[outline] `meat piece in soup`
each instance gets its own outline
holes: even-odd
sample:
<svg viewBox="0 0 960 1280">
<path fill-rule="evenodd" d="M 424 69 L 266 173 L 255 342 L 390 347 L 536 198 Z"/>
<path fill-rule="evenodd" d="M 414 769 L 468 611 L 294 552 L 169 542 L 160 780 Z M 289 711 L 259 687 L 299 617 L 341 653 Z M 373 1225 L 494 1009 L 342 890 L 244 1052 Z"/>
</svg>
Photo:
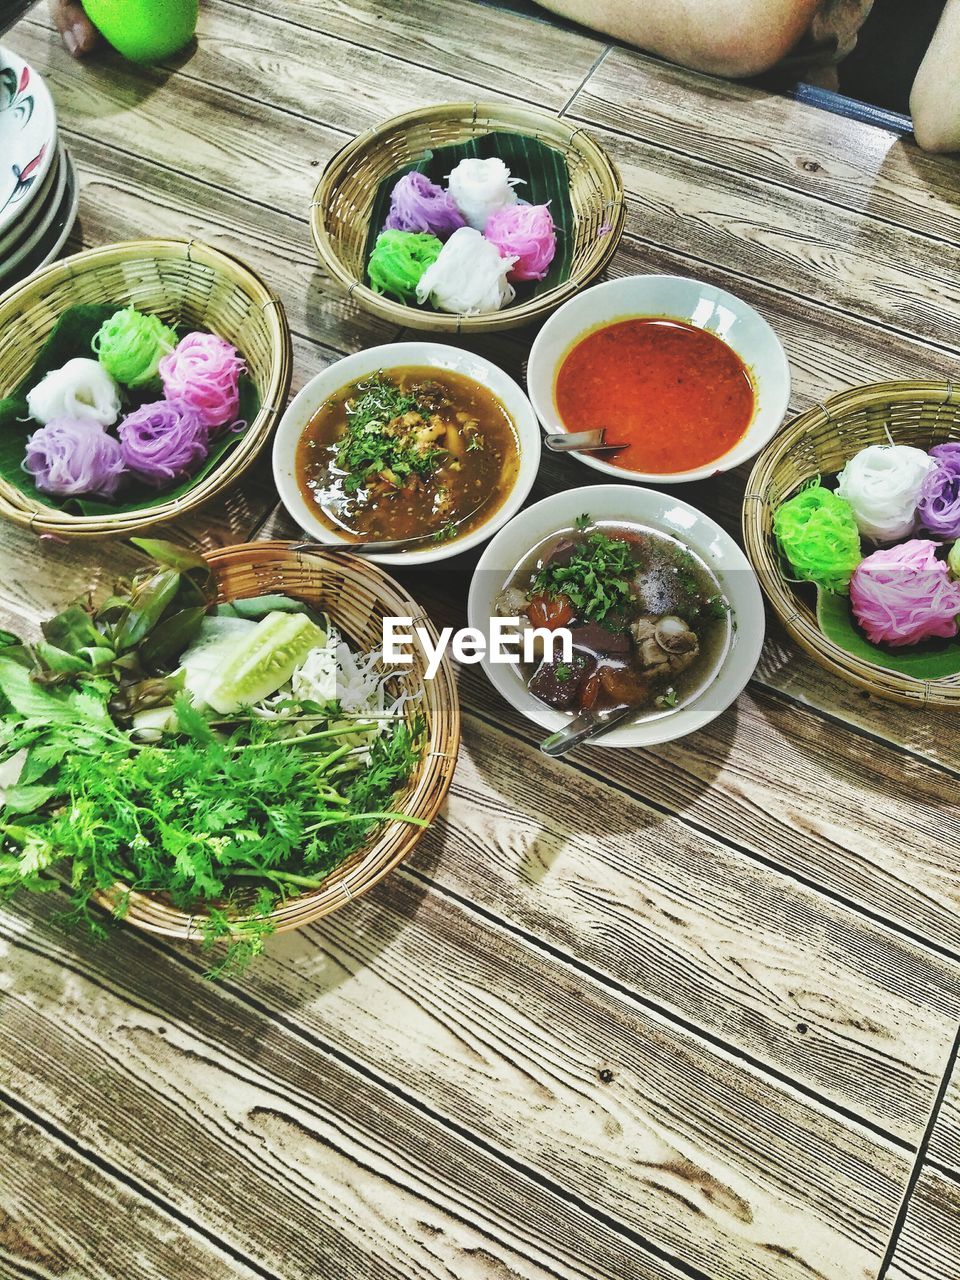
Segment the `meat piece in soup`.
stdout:
<svg viewBox="0 0 960 1280">
<path fill-rule="evenodd" d="M 304 431 L 296 448 L 295 465 L 300 492 L 324 524 L 337 532 L 366 540 L 417 539 L 443 541 L 464 536 L 485 522 L 498 509 L 515 483 L 519 467 L 519 448 L 515 426 L 500 401 L 484 386 L 460 373 L 428 367 L 403 367 L 377 373 L 348 385 L 322 405 Z"/>
<path fill-rule="evenodd" d="M 598 712 L 634 707 L 639 716 L 660 714 L 692 701 L 709 683 L 721 665 L 731 634 L 729 608 L 717 582 L 705 563 L 669 534 L 637 526 L 594 525 L 584 516 L 574 529 L 564 531 L 534 549 L 514 571 L 496 603 L 499 616 L 519 616 L 523 627 L 569 628 L 573 646 L 573 661 L 546 656 L 521 668 L 532 694 L 560 710 L 591 709 Z"/>
</svg>

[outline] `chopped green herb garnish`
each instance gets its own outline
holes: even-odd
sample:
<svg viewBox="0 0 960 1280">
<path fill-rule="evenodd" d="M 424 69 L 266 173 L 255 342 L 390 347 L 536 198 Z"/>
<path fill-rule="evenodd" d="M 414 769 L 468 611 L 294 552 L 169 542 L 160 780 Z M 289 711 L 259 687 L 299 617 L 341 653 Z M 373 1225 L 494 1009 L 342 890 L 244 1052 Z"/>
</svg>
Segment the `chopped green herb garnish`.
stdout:
<svg viewBox="0 0 960 1280">
<path fill-rule="evenodd" d="M 417 437 L 418 428 L 427 426 L 428 413 L 423 410 L 415 397 L 404 392 L 380 373 L 357 385 L 357 395 L 346 403 L 346 430 L 335 446 L 335 464 L 347 473 L 343 489 L 353 495 L 367 483 L 384 472 L 390 473 L 401 484 L 414 474 L 427 478 L 436 470 L 447 451 Z M 399 431 L 394 423 L 409 413 L 420 419 Z"/>
<path fill-rule="evenodd" d="M 566 596 L 579 616 L 600 624 L 618 626 L 624 625 L 622 615 L 631 602 L 630 578 L 637 568 L 633 544 L 622 539 L 609 537 L 597 531 L 589 534 L 575 547 L 567 563 L 548 563 L 537 573 L 532 590 L 534 595 Z M 589 522 L 589 516 L 580 518 Z"/>
<path fill-rule="evenodd" d="M 457 523 L 450 522 L 435 532 L 432 536 L 432 541 L 437 542 L 442 542 L 451 540 L 456 537 L 458 529 Z"/>
<path fill-rule="evenodd" d="M 589 514 L 584 513 L 578 516 L 574 522 L 574 528 L 581 532 L 592 525 L 592 520 Z"/>
</svg>

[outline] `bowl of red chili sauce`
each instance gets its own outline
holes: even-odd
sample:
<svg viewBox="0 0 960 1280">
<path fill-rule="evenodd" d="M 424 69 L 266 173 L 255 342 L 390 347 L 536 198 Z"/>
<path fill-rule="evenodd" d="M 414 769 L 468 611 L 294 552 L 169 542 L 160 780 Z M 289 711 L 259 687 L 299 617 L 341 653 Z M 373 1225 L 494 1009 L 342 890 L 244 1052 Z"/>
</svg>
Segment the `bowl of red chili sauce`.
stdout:
<svg viewBox="0 0 960 1280">
<path fill-rule="evenodd" d="M 546 433 L 561 433 L 606 428 L 606 441 L 624 446 L 616 453 L 578 452 L 579 459 L 600 471 L 636 482 L 680 483 L 704 479 L 747 462 L 776 434 L 789 405 L 790 373 L 785 351 L 772 328 L 752 307 L 723 289 L 684 277 L 651 275 L 617 279 L 589 288 L 560 308 L 544 325 L 531 350 L 527 376 L 530 399 Z"/>
</svg>

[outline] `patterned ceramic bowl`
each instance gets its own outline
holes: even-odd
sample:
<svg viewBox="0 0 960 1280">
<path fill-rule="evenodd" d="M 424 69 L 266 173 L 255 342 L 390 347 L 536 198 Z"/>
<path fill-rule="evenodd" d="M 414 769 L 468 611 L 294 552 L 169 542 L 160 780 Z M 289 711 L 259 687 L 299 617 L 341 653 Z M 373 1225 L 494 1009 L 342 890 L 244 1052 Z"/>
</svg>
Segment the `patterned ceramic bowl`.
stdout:
<svg viewBox="0 0 960 1280">
<path fill-rule="evenodd" d="M 57 154 L 57 124 L 54 104 L 44 81 L 30 66 L 10 50 L 0 46 L 0 236 L 20 219 L 37 192 L 41 189 Z"/>
</svg>

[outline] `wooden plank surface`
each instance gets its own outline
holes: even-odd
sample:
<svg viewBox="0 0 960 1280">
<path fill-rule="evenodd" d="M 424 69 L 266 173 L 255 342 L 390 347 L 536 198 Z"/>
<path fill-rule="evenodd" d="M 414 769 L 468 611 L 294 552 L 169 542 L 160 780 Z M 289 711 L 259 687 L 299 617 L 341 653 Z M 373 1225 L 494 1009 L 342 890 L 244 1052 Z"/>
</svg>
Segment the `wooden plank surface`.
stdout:
<svg viewBox="0 0 960 1280">
<path fill-rule="evenodd" d="M 10 1280 L 114 1280 L 121 1275 L 147 1280 L 246 1280 L 272 1273 L 255 1270 L 198 1232 L 189 1222 L 166 1213 L 103 1167 L 97 1158 L 84 1159 L 66 1142 L 3 1101 L 0 1090 L 0 1144 L 6 1156 L 0 1163 L 0 1272 Z M 115 1230 L 119 1221 L 125 1229 Z"/>
<path fill-rule="evenodd" d="M 926 1156 L 960 1182 L 960 1063 L 954 1063 L 946 1090 L 932 1132 Z"/>
<path fill-rule="evenodd" d="M 764 716 L 755 712 L 742 733 L 743 708 L 722 718 L 718 729 L 650 753 L 595 752 L 574 770 L 557 770 L 536 752 L 537 731 L 496 699 L 475 667 L 461 670 L 460 691 L 465 707 L 477 713 L 465 725 L 465 747 L 447 820 L 444 859 L 428 872 L 432 880 L 464 898 L 479 901 L 511 925 L 575 957 L 613 982 L 909 1144 L 919 1141 L 960 1017 L 960 968 L 838 906 L 802 884 L 790 885 L 769 865 L 792 840 L 792 819 L 770 777 L 757 764 L 752 779 L 727 767 L 727 754 L 763 762 L 773 750 L 782 764 L 794 725 L 783 723 L 774 742 Z M 824 818 L 823 855 L 850 896 L 855 855 L 839 805 Z M 898 873 L 891 876 L 892 918 L 923 904 L 909 896 L 907 851 L 893 844 L 888 856 Z M 0 617 L 0 626 L 49 613 L 53 600 L 37 600 L 35 588 Z M 802 791 L 797 767 L 797 807 L 815 804 L 822 771 Z M 918 765 L 911 794 L 896 798 L 903 819 L 925 774 Z M 790 932 L 779 941 L 768 925 L 779 913 L 790 919 Z M 948 784 L 926 768 L 927 786 L 947 799 Z M 823 761 L 839 789 L 843 759 L 836 755 Z M 885 884 L 879 874 L 867 883 L 866 899 L 877 898 Z M 453 615 L 428 596 L 432 613 L 442 626 Z M 812 809 L 804 831 L 807 850 L 818 836 Z M 49 597 L 64 590 L 63 579 L 47 579 Z M 101 576 L 90 581 L 103 594 L 110 584 Z M 872 859 L 883 868 L 883 852 L 876 843 Z M 510 818 L 504 823 L 502 805 L 509 796 Z M 861 850 L 862 867 L 874 866 Z"/>
<path fill-rule="evenodd" d="M 460 80 L 465 100 L 472 100 L 479 89 L 491 96 L 522 97 L 557 108 L 566 100 L 558 95 L 572 96 L 608 47 L 603 38 L 559 27 L 543 14 L 540 21 L 519 18 L 509 7 L 472 3 L 452 7 L 449 0 L 381 0 L 373 10 L 366 0 L 334 0 L 323 7 L 322 32 L 364 49 L 374 49 L 399 61 L 443 69 L 445 73 Z M 315 0 L 229 0 L 255 14 L 268 13 L 281 18 L 312 40 L 317 36 L 318 14 Z M 308 103 L 301 108 L 310 115 Z"/>
<path fill-rule="evenodd" d="M 358 1146 L 381 1178 L 405 1161 L 421 1161 L 406 1177 L 419 1184 L 438 1116 L 452 1159 L 458 1148 L 453 1130 L 465 1122 L 471 1137 L 590 1215 L 718 1277 L 820 1277 L 831 1280 L 872 1277 L 894 1219 L 911 1160 L 902 1151 L 759 1079 L 743 1067 L 512 942 L 439 897 L 423 895 L 398 876 L 389 891 L 360 901 L 322 926 L 273 943 L 270 958 L 234 993 L 187 980 L 188 956 L 143 955 L 149 944 L 125 931 L 107 948 L 85 944 L 50 922 L 51 904 L 31 902 L 3 921 L 5 1013 L 0 1025 L 0 1071 L 39 1113 L 116 1150 L 134 1175 L 165 1197 L 186 1178 L 185 1162 L 199 1158 L 217 1205 L 204 1204 L 205 1219 L 237 1214 L 239 1186 L 227 1191 L 223 1181 L 241 1159 L 247 1203 L 226 1239 L 251 1254 L 249 1234 L 262 1229 L 252 1197 L 267 1195 L 275 1234 L 288 1226 L 298 1200 L 307 1224 L 322 1219 L 329 1236 L 375 1239 L 407 1226 L 420 1209 L 401 1204 L 368 1223 L 350 1197 L 360 1172 L 312 1153 L 308 1140 L 317 1130 L 359 1163 Z M 510 1221 L 517 1191 L 476 1182 L 469 1188 L 434 1176 L 434 1196 L 463 1195 L 465 1209 L 494 1194 L 484 1213 Z M 412 1102 L 429 1120 L 411 1152 L 411 1134 L 388 1131 Z M 335 1224 L 303 1205 L 304 1176 L 337 1211 Z M 125 1127 L 119 1133 L 100 1116 L 125 1099 Z M 49 1077 L 54 1060 L 70 1073 L 68 1091 Z M 593 1255 L 606 1274 L 617 1275 L 598 1245 Z M 364 1063 L 362 1083 L 349 1069 L 344 1061 Z M 560 1250 L 551 1222 L 543 1237 Z M 310 1265 L 323 1238 L 299 1263 Z M 145 1113 L 145 1092 L 157 1099 Z"/>
<path fill-rule="evenodd" d="M 945 1176 L 935 1168 L 928 1166 L 922 1171 L 911 1199 L 903 1226 L 898 1238 L 884 1280 L 960 1280 L 960 1181 Z"/>
<path fill-rule="evenodd" d="M 93 943 L 56 920 L 56 905 L 44 898 L 13 913 L 1 910 L 0 1076 L 44 1121 L 70 1132 L 78 1146 L 120 1166 L 152 1196 L 199 1221 L 240 1256 L 284 1280 L 485 1280 L 488 1276 L 533 1280 L 634 1276 L 639 1280 L 677 1280 L 679 1273 L 649 1247 L 595 1215 L 562 1188 L 560 1192 L 420 1109 L 348 1060 L 338 1047 L 288 1030 L 296 1002 L 277 1019 L 253 1002 L 203 980 L 188 950 L 172 957 L 146 936 L 120 929 L 107 947 Z M 868 1234 L 891 1201 L 890 1171 L 881 1152 L 882 1168 L 848 1220 Z M 344 974 L 335 965 L 300 988 L 298 1000 L 336 995 Z M 847 1140 L 853 1168 L 858 1155 L 856 1138 Z M 472 1107 L 459 1118 L 469 1126 Z"/>
<path fill-rule="evenodd" d="M 955 157 L 930 155 L 919 150 L 911 140 L 878 127 L 853 125 L 849 118 L 775 92 L 720 80 L 615 47 L 608 53 L 578 95 L 573 110 L 577 116 L 665 149 L 685 155 L 692 147 L 717 166 L 809 194 L 819 202 L 909 227 L 954 246 L 960 236 L 959 162 Z M 692 140 L 687 122 L 694 113 L 698 122 L 697 137 Z"/>
<path fill-rule="evenodd" d="M 822 673 L 774 628 L 749 693 L 709 730 L 655 752 L 595 751 L 563 766 L 536 753 L 537 731 L 506 709 L 475 668 L 460 671 L 466 746 L 448 810 L 405 870 L 321 926 L 274 942 L 244 986 L 211 989 L 195 955 L 122 930 L 106 949 L 65 931 L 49 902 L 21 903 L 0 914 L 0 1073 L 36 1161 L 37 1224 L 0 1215 L 0 1241 L 25 1275 L 97 1274 L 111 1263 L 82 1257 L 79 1223 L 102 1219 L 109 1201 L 145 1217 L 142 1274 L 164 1274 L 167 1223 L 197 1223 L 182 1260 L 204 1274 L 468 1280 L 794 1280 L 875 1280 L 888 1251 L 893 1280 L 954 1280 L 960 1085 L 950 1088 L 928 1133 L 960 1022 L 956 730 L 950 717 L 878 705 Z M 295 335 L 294 389 L 340 354 L 398 336 L 349 302 L 316 266 L 306 222 L 318 169 L 348 136 L 393 113 L 430 102 L 493 96 L 538 103 L 587 123 L 623 165 L 629 224 L 612 272 L 677 271 L 733 288 L 769 318 L 789 351 L 797 409 L 841 387 L 887 376 L 954 376 L 960 354 L 957 161 L 924 157 L 886 133 L 744 86 L 723 85 L 546 23 L 454 0 L 334 0 L 319 13 L 314 0 L 207 0 L 197 50 L 159 70 L 135 69 L 108 55 L 80 69 L 67 58 L 39 9 L 9 39 L 50 81 L 82 185 L 78 241 L 89 245 L 145 233 L 199 236 L 248 260 L 283 296 Z M 0 625 L 26 629 L 88 585 L 100 593 L 141 561 L 129 547 L 63 547 L 0 528 Z M 202 548 L 286 531 L 264 458 L 239 490 L 174 531 Z M 443 622 L 461 619 L 469 562 L 452 579 L 405 578 Z M 746 470 L 683 494 L 736 530 Z M 62 1208 L 42 1189 L 59 1144 L 81 1190 Z M 570 459 L 546 462 L 534 496 L 594 480 Z M 532 333 L 475 344 L 520 377 Z M 913 1182 L 918 1149 L 931 1162 Z"/>
</svg>

